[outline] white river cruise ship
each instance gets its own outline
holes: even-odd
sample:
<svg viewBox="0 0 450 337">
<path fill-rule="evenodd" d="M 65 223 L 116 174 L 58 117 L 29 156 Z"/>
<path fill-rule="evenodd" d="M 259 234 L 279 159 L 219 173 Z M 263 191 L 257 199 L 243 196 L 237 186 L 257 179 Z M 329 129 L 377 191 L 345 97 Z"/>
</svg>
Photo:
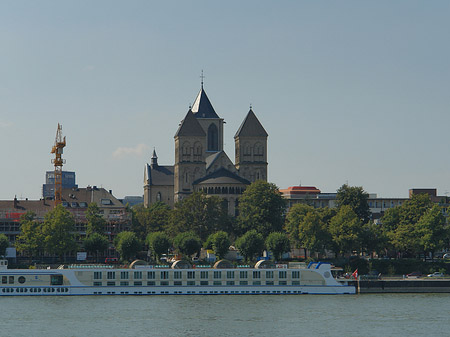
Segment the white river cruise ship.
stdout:
<svg viewBox="0 0 450 337">
<path fill-rule="evenodd" d="M 199 266 L 195 267 L 183 261 L 176 261 L 170 266 L 162 266 L 140 265 L 139 261 L 131 264 L 129 268 L 115 268 L 105 265 L 82 265 L 62 266 L 57 269 L 7 269 L 7 260 L 0 260 L 0 296 L 44 296 L 93 295 L 207 295 L 246 294 L 250 295 L 267 294 L 355 294 L 355 287 L 345 281 L 339 282 L 333 276 L 330 264 L 321 262 L 313 263 L 303 267 L 299 264 L 279 264 L 275 265 L 267 261 L 259 261 L 254 267 L 244 266 L 233 267 L 228 261 L 219 261 L 213 267 Z"/>
</svg>

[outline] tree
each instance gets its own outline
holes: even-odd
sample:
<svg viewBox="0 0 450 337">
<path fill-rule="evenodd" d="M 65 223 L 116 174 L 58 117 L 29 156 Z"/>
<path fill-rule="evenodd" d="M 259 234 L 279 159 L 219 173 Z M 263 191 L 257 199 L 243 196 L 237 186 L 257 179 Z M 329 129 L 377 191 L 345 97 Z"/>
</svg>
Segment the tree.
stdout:
<svg viewBox="0 0 450 337">
<path fill-rule="evenodd" d="M 368 222 L 362 226 L 360 234 L 361 244 L 362 250 L 372 255 L 374 251 L 378 253 L 386 246 L 387 239 L 382 230 L 381 226 L 372 222 Z"/>
<path fill-rule="evenodd" d="M 44 243 L 42 231 L 42 225 L 35 220 L 35 212 L 28 211 L 21 216 L 21 233 L 17 236 L 15 247 L 20 252 L 27 252 L 30 260 L 30 264 L 31 264 L 33 256 L 37 256 L 44 247 Z"/>
<path fill-rule="evenodd" d="M 218 259 L 222 259 L 228 253 L 231 242 L 227 233 L 223 231 L 219 231 L 209 236 L 205 246 L 209 248 L 213 249 Z"/>
<path fill-rule="evenodd" d="M 94 233 L 103 234 L 105 233 L 105 229 L 106 221 L 102 215 L 101 216 L 100 210 L 98 206 L 95 202 L 89 204 L 87 209 L 85 213 L 85 215 L 87 222 L 86 231 L 86 235 L 88 236 Z"/>
<path fill-rule="evenodd" d="M 169 237 L 163 232 L 152 232 L 147 235 L 146 241 L 152 254 L 156 257 L 159 262 L 160 259 L 162 254 L 167 253 L 169 248 L 171 247 L 171 243 Z"/>
<path fill-rule="evenodd" d="M 135 233 L 127 231 L 122 231 L 124 232 L 119 233 L 114 240 L 114 244 L 116 249 L 119 253 L 122 259 L 128 261 L 132 258 L 134 258 L 141 249 L 141 243 Z"/>
<path fill-rule="evenodd" d="M 202 246 L 202 240 L 192 231 L 181 233 L 174 238 L 174 246 L 180 253 L 185 255 L 189 257 L 196 253 L 199 253 Z"/>
<path fill-rule="evenodd" d="M 418 195 L 414 195 L 401 206 L 387 210 L 385 214 L 381 219 L 383 231 L 389 240 L 389 245 L 398 252 L 413 254 L 418 254 L 423 252 L 423 248 L 421 245 L 421 236 L 417 229 L 417 224 L 422 217 L 431 209 L 433 205 L 428 195 L 424 194 L 420 194 Z"/>
<path fill-rule="evenodd" d="M 277 261 L 281 260 L 282 256 L 282 254 L 290 251 L 290 242 L 288 236 L 284 233 L 278 232 L 274 232 L 270 234 L 267 236 L 265 243 L 268 250 L 271 251 L 274 257 Z"/>
<path fill-rule="evenodd" d="M 369 195 L 362 187 L 350 186 L 348 184 L 344 184 L 337 190 L 337 194 L 336 199 L 338 208 L 346 205 L 350 206 L 353 211 L 357 215 L 361 222 L 361 223 L 365 223 L 369 222 L 371 214 L 370 209 L 368 203 L 368 199 Z"/>
<path fill-rule="evenodd" d="M 262 235 L 255 230 L 250 230 L 242 236 L 237 239 L 235 243 L 240 252 L 244 257 L 246 261 L 250 261 L 256 257 L 262 254 L 264 247 L 264 239 Z"/>
<path fill-rule="evenodd" d="M 9 241 L 6 235 L 2 233 L 1 235 L 0 233 L 0 256 L 5 256 L 6 254 L 6 250 L 9 246 Z"/>
<path fill-rule="evenodd" d="M 133 231 L 140 236 L 144 237 L 149 233 L 162 231 L 167 225 L 169 221 L 171 211 L 170 207 L 166 204 L 162 202 L 158 202 L 151 204 L 148 208 L 141 205 L 139 205 L 133 208 Z"/>
<path fill-rule="evenodd" d="M 108 248 L 109 244 L 108 238 L 104 235 L 102 235 L 98 233 L 93 233 L 84 239 L 83 244 L 86 251 L 97 254 L 96 255 L 97 263 L 99 254 L 100 251 L 104 251 Z"/>
<path fill-rule="evenodd" d="M 302 243 L 299 237 L 299 225 L 303 220 L 306 215 L 315 209 L 313 207 L 302 203 L 297 203 L 290 208 L 288 213 L 286 217 L 285 225 L 285 229 L 292 243 L 297 246 Z"/>
<path fill-rule="evenodd" d="M 441 207 L 436 204 L 421 217 L 416 226 L 417 237 L 419 237 L 419 243 L 421 250 L 425 253 L 429 252 L 433 255 L 435 251 L 444 247 L 445 242 L 448 237 L 448 231 L 445 227 L 445 218 L 442 213 Z"/>
<path fill-rule="evenodd" d="M 360 250 L 360 239 L 361 223 L 358 216 L 349 205 L 342 205 L 337 214 L 331 219 L 329 227 L 330 232 L 335 248 L 335 252 L 343 253 L 351 253 L 355 250 Z"/>
<path fill-rule="evenodd" d="M 241 198 L 239 200 L 239 214 L 238 219 L 242 232 L 244 233 L 250 230 L 256 230 L 264 236 L 262 237 L 267 237 L 272 232 L 277 232 L 281 231 L 283 226 L 286 201 L 281 195 L 277 186 L 271 183 L 260 180 L 258 180 L 247 187 Z"/>
<path fill-rule="evenodd" d="M 178 233 L 188 231 L 193 231 L 203 242 L 210 234 L 220 230 L 226 229 L 230 227 L 230 220 L 226 210 L 223 206 L 221 198 L 214 196 L 208 196 L 202 192 L 194 192 L 189 196 L 174 205 L 175 207 L 171 214 L 168 226 L 166 227 L 166 231 L 174 238 Z"/>
<path fill-rule="evenodd" d="M 327 225 L 328 225 L 327 217 L 328 213 L 318 210 L 313 209 L 305 215 L 298 225 L 298 239 L 302 246 L 305 250 L 305 256 L 308 257 L 307 250 L 311 252 L 323 252 L 331 240 Z"/>
<path fill-rule="evenodd" d="M 42 228 L 45 248 L 48 253 L 58 255 L 61 261 L 65 254 L 75 250 L 77 246 L 73 233 L 76 231 L 74 226 L 75 222 L 71 213 L 60 204 L 46 214 Z"/>
</svg>

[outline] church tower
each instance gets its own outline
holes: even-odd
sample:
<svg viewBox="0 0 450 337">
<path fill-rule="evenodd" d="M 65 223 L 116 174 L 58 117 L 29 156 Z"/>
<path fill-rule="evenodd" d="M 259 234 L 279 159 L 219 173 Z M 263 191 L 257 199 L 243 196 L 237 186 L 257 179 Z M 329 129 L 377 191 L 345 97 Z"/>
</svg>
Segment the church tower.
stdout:
<svg viewBox="0 0 450 337">
<path fill-rule="evenodd" d="M 267 139 L 268 135 L 251 108 L 246 117 L 235 135 L 235 165 L 239 172 L 240 176 L 252 182 L 259 180 L 267 181 Z"/>
<path fill-rule="evenodd" d="M 193 182 L 199 178 L 204 176 L 206 172 L 205 153 L 207 136 L 205 132 L 190 108 L 175 135 L 175 154 L 174 177 L 174 202 L 182 200 L 184 196 L 187 196 L 193 192 Z"/>
<path fill-rule="evenodd" d="M 207 156 L 214 153 L 219 152 L 223 150 L 223 137 L 224 129 L 223 131 L 224 120 L 217 115 L 214 109 L 203 88 L 203 82 L 201 89 L 195 100 L 191 110 L 194 115 L 204 131 L 206 135 L 206 148 Z"/>
</svg>

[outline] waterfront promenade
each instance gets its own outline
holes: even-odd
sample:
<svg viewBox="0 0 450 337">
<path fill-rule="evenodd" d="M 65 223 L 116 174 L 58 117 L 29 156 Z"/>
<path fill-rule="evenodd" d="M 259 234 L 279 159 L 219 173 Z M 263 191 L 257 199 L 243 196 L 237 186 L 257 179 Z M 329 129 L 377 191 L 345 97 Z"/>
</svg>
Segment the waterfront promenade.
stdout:
<svg viewBox="0 0 450 337">
<path fill-rule="evenodd" d="M 374 280 L 369 280 L 351 281 L 348 283 L 357 286 L 357 292 L 362 294 L 375 293 L 450 293 L 450 278 L 433 279 L 429 278 L 404 279 L 400 277 L 383 277 L 382 279 Z"/>
</svg>

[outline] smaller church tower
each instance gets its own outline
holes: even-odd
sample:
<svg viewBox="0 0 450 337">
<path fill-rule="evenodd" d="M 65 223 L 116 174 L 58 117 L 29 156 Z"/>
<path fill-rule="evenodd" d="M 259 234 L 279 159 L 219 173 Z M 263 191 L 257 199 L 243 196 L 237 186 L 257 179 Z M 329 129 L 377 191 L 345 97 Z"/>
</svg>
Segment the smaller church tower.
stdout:
<svg viewBox="0 0 450 337">
<path fill-rule="evenodd" d="M 206 142 L 206 134 L 194 115 L 190 108 L 175 135 L 175 154 L 174 177 L 174 202 L 182 200 L 184 196 L 191 194 L 193 191 L 193 182 L 197 179 L 204 176 L 206 172 L 205 154 Z"/>
<path fill-rule="evenodd" d="M 267 181 L 267 139 L 268 135 L 251 108 L 246 117 L 235 135 L 235 165 L 239 172 L 240 176 L 252 182 L 259 180 Z"/>
</svg>

